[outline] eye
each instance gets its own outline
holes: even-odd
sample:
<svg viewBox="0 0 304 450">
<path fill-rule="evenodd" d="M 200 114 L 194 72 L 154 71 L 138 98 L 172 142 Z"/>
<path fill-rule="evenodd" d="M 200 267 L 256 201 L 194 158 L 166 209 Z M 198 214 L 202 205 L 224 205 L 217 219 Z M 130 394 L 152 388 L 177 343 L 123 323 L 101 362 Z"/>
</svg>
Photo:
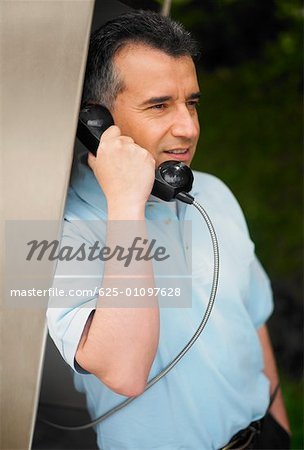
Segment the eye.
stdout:
<svg viewBox="0 0 304 450">
<path fill-rule="evenodd" d="M 150 109 L 161 110 L 163 110 L 167 108 L 167 104 L 163 103 L 159 103 L 161 104 L 156 104 L 150 107 Z"/>
<path fill-rule="evenodd" d="M 199 101 L 197 100 L 190 100 L 186 102 L 187 105 L 189 109 L 194 109 L 192 110 L 196 109 L 199 104 Z"/>
</svg>

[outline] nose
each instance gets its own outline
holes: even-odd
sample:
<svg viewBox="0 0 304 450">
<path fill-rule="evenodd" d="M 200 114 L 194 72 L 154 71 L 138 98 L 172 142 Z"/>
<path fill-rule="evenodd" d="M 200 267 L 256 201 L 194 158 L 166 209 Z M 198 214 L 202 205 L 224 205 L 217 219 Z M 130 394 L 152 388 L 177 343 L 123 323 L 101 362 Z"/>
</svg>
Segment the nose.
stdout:
<svg viewBox="0 0 304 450">
<path fill-rule="evenodd" d="M 190 109 L 185 105 L 179 105 L 176 109 L 173 121 L 171 128 L 171 132 L 174 137 L 178 137 L 187 139 L 192 140 L 198 138 L 200 127 L 199 126 L 198 118 L 196 110 Z"/>
</svg>

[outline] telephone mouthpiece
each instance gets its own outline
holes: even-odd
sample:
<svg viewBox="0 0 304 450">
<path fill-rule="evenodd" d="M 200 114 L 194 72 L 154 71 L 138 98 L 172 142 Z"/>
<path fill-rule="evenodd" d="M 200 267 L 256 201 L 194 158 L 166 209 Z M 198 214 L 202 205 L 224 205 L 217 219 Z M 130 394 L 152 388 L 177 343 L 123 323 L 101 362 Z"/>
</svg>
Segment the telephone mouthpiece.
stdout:
<svg viewBox="0 0 304 450">
<path fill-rule="evenodd" d="M 193 175 L 191 169 L 185 164 L 181 162 L 173 160 L 169 160 L 171 161 L 166 161 L 159 166 L 156 172 L 155 180 L 154 185 L 152 190 L 152 194 L 162 199 L 162 200 L 169 201 L 175 198 L 179 193 L 184 192 L 188 193 L 192 189 L 193 179 Z"/>
</svg>

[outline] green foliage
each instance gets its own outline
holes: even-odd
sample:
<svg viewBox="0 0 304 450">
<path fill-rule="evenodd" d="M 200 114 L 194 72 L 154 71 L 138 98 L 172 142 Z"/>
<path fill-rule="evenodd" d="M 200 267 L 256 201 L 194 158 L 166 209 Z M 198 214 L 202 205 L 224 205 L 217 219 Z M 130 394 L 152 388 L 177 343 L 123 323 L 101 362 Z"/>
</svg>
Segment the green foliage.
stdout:
<svg viewBox="0 0 304 450">
<path fill-rule="evenodd" d="M 233 70 L 225 69 L 201 76 L 201 88 L 203 95 L 200 112 L 202 128 L 200 143 L 194 163 L 195 168 L 215 173 L 226 182 L 236 194 L 246 214 L 250 229 L 257 246 L 257 250 L 273 278 L 292 277 L 300 272 L 302 259 L 301 246 L 301 206 L 302 198 L 301 175 L 301 105 L 299 93 L 299 82 L 297 74 L 280 72 L 273 75 L 275 70 L 270 61 L 261 63 L 251 63 Z"/>
<path fill-rule="evenodd" d="M 172 17 L 180 21 L 191 30 L 201 44 L 203 66 L 209 70 L 227 66 L 234 66 L 250 59 L 258 57 L 262 52 L 265 43 L 274 41 L 281 30 L 288 28 L 290 20 L 285 13 L 277 14 L 276 0 L 259 1 L 253 0 L 206 0 L 176 1 L 172 1 Z"/>
<path fill-rule="evenodd" d="M 304 447 L 303 434 L 303 381 L 293 382 L 287 379 L 281 378 L 281 384 L 282 390 L 289 418 L 292 431 L 292 443 L 291 448 L 294 450 L 303 450 Z"/>
</svg>

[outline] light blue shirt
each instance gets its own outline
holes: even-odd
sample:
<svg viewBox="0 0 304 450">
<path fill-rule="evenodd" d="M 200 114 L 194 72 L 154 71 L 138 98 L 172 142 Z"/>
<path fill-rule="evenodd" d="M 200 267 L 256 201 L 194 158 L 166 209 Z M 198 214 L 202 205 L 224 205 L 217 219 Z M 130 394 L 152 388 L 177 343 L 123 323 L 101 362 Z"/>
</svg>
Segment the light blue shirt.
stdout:
<svg viewBox="0 0 304 450">
<path fill-rule="evenodd" d="M 269 403 L 269 382 L 263 372 L 263 358 L 257 330 L 268 318 L 272 310 L 272 296 L 269 281 L 254 253 L 254 245 L 250 239 L 245 221 L 239 205 L 230 191 L 220 180 L 209 174 L 194 172 L 195 180 L 191 194 L 207 211 L 217 232 L 220 252 L 220 268 L 219 285 L 214 308 L 206 327 L 199 339 L 173 370 L 140 397 L 96 427 L 99 447 L 104 450 L 153 450 L 205 450 L 218 449 L 226 444 L 236 432 L 263 416 Z M 192 306 L 187 308 L 160 308 L 160 341 L 149 379 L 159 373 L 179 352 L 189 340 L 197 328 L 205 311 L 210 292 L 213 270 L 213 257 L 210 237 L 202 217 L 194 207 L 177 202 L 176 211 L 166 203 L 152 196 L 146 206 L 146 215 L 149 220 L 157 219 L 164 223 L 160 231 L 169 240 L 173 239 L 183 251 L 185 266 L 189 255 L 189 244 L 192 257 Z M 74 298 L 70 304 L 59 306 L 56 299 L 51 298 L 47 315 L 50 334 L 66 362 L 75 370 L 75 388 L 86 393 L 88 407 L 93 420 L 126 399 L 109 389 L 93 375 L 80 373 L 74 362 L 77 346 L 87 319 L 97 302 L 97 296 L 88 296 Z M 92 243 L 97 239 L 90 224 L 90 220 L 106 220 L 106 200 L 91 170 L 84 164 L 77 164 L 74 170 L 66 205 L 62 245 L 77 245 L 84 241 Z M 95 279 L 76 277 L 67 279 L 59 276 L 53 284 L 59 287 L 80 289 L 95 285 Z M 184 221 L 192 221 L 192 244 L 189 236 L 166 236 L 166 226 L 172 219 L 181 225 Z M 100 285 L 102 281 L 103 263 L 94 261 L 94 267 L 100 275 Z M 79 226 L 79 220 L 85 220 L 87 225 Z M 57 270 L 60 275 L 59 264 Z"/>
</svg>

